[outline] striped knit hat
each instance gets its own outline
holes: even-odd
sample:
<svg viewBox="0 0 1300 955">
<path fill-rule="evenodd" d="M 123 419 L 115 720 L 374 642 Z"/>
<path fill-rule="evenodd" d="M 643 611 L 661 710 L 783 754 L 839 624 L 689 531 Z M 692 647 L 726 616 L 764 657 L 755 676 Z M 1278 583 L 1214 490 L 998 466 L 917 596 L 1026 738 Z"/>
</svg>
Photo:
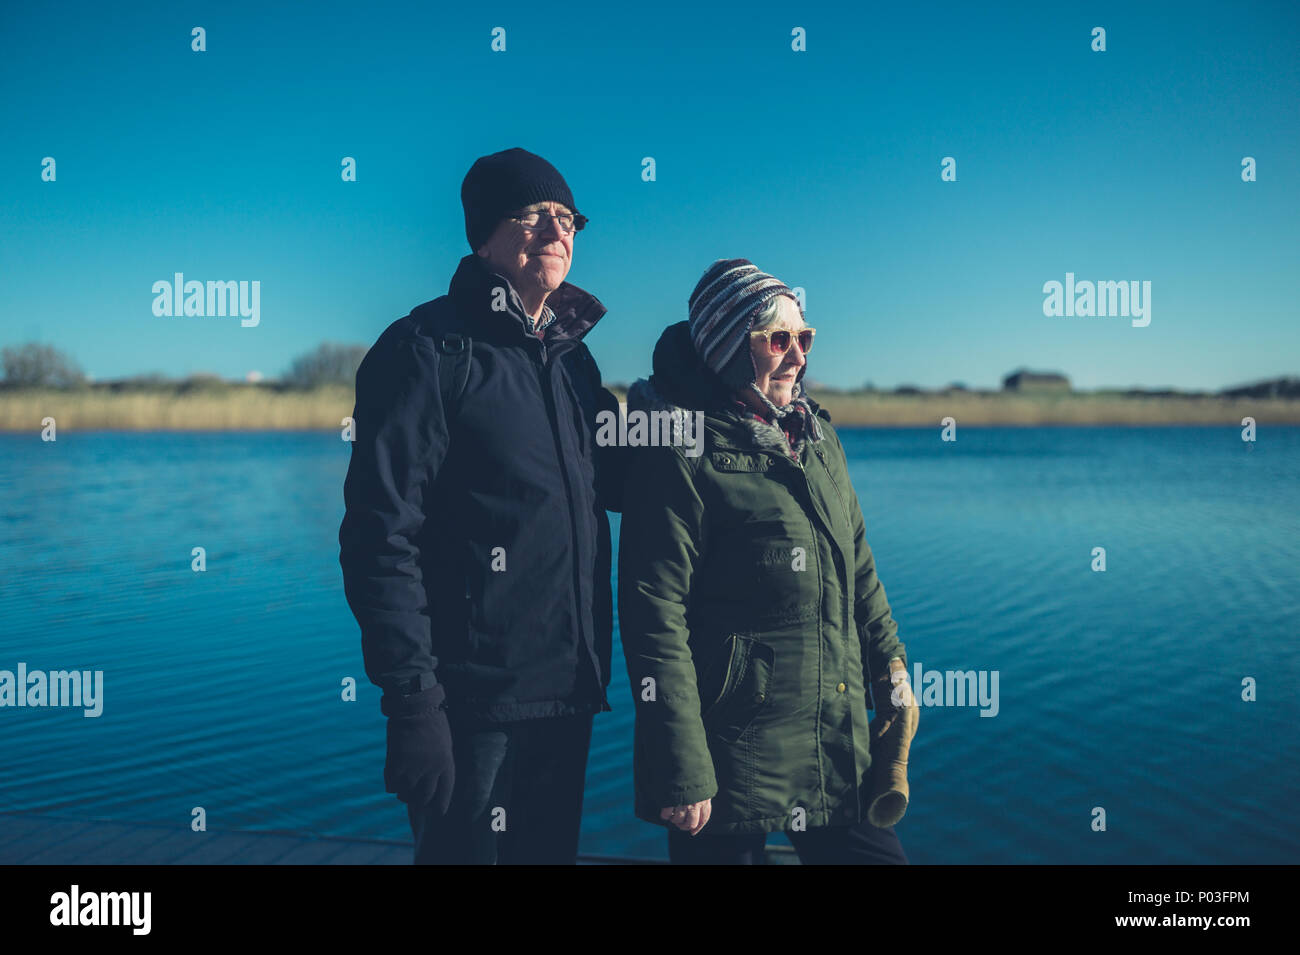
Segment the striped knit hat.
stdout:
<svg viewBox="0 0 1300 955">
<path fill-rule="evenodd" d="M 756 313 L 773 297 L 784 294 L 799 302 L 794 292 L 778 279 L 761 271 L 747 259 L 718 259 L 705 271 L 689 299 L 689 325 L 692 342 L 703 363 L 732 388 L 740 388 L 753 382 L 757 376 L 749 346 L 749 333 Z"/>
</svg>

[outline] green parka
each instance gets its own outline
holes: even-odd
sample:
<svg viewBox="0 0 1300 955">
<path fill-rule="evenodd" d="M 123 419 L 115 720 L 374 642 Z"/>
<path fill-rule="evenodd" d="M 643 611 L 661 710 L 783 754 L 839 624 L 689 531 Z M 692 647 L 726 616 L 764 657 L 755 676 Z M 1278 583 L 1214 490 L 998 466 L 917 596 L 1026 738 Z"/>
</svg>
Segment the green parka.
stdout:
<svg viewBox="0 0 1300 955">
<path fill-rule="evenodd" d="M 628 392 L 629 426 L 639 412 L 704 413 L 701 443 L 663 446 L 641 447 L 631 452 L 621 525 L 618 582 L 620 631 L 636 705 L 634 756 L 635 812 L 639 818 L 662 825 L 661 808 L 712 799 L 712 815 L 703 833 L 726 834 L 851 825 L 864 819 L 870 793 L 869 685 L 887 672 L 890 658 L 907 659 L 864 533 L 863 514 L 847 473 L 845 454 L 825 411 L 817 408 L 823 440 L 806 440 L 797 464 L 780 429 L 728 407 L 728 397 L 696 359 L 685 321 L 666 329 L 656 349 L 652 380 L 638 380 Z"/>
</svg>

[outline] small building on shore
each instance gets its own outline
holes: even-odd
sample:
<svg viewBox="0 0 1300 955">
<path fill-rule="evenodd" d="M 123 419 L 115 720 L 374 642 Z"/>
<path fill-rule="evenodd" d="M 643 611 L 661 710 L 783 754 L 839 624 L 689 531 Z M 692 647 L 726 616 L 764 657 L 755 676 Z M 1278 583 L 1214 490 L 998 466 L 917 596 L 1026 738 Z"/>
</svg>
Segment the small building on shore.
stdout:
<svg viewBox="0 0 1300 955">
<path fill-rule="evenodd" d="M 1002 384 L 1003 391 L 1042 393 L 1067 393 L 1072 390 L 1068 377 L 1058 372 L 1037 372 L 1022 368 L 1004 377 Z"/>
</svg>

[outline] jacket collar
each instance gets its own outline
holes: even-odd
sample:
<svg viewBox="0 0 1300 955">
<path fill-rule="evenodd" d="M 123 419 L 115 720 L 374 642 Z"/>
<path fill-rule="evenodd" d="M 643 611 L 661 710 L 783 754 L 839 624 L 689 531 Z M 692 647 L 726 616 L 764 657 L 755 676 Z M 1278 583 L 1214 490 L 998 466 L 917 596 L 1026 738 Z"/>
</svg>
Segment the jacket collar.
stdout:
<svg viewBox="0 0 1300 955">
<path fill-rule="evenodd" d="M 690 423 L 691 417 L 696 411 L 704 411 L 705 431 L 709 435 L 708 450 L 728 449 L 733 451 L 766 450 L 788 457 L 789 447 L 784 435 L 777 427 L 728 407 L 713 405 L 707 408 L 692 408 L 678 404 L 660 393 L 652 379 L 639 378 L 629 387 L 626 398 L 628 412 L 668 412 L 675 434 Z"/>
<path fill-rule="evenodd" d="M 776 424 L 757 415 L 751 409 L 736 407 L 715 407 L 705 411 L 706 431 L 712 433 L 711 451 L 723 448 L 735 451 L 758 450 L 771 452 L 786 459 L 792 456 L 790 444 L 783 430 Z M 669 413 L 674 429 L 682 428 L 694 410 L 674 403 L 657 391 L 653 379 L 639 378 L 629 387 L 626 398 L 627 411 L 663 411 Z M 829 421 L 829 416 L 809 397 L 809 403 L 820 416 Z M 821 438 L 812 438 L 813 443 Z"/>
<path fill-rule="evenodd" d="M 494 270 L 477 253 L 470 253 L 462 258 L 451 280 L 448 294 L 472 316 L 511 317 L 510 326 L 530 336 L 531 322 L 526 314 L 520 297 L 507 278 Z M 546 304 L 557 317 L 545 334 L 548 340 L 583 338 L 608 310 L 594 295 L 566 281 L 546 298 Z M 496 312 L 491 307 L 495 287 L 504 287 L 507 291 L 507 312 Z"/>
</svg>

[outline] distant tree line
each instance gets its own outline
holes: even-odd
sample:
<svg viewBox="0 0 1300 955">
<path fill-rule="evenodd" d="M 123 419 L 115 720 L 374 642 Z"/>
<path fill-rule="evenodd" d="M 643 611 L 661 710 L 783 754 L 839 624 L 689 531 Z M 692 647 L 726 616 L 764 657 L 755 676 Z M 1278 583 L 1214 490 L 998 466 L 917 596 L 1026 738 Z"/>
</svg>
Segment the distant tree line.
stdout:
<svg viewBox="0 0 1300 955">
<path fill-rule="evenodd" d="M 63 389 L 87 387 L 90 383 L 80 366 L 70 356 L 48 344 L 30 343 L 0 348 L 0 386 L 7 388 L 48 388 Z M 280 379 L 263 382 L 264 386 L 281 389 L 305 390 L 328 385 L 353 386 L 358 368 L 368 349 L 365 345 L 326 342 L 296 357 Z M 209 372 L 197 372 L 179 379 L 154 371 L 96 385 L 114 389 L 205 390 L 231 387 L 236 383 Z M 1300 377 L 1286 376 L 1219 390 L 1219 396 L 1234 398 L 1271 398 L 1300 399 Z M 1071 391 L 1069 379 L 1059 372 L 1033 372 L 1022 368 L 1003 379 L 1003 392 Z M 1134 396 L 1172 396 L 1200 394 L 1168 389 L 1159 390 L 1129 389 L 1121 393 Z M 920 395 L 932 393 L 908 383 L 892 389 L 896 395 Z M 954 382 L 938 391 L 944 393 L 971 391 L 965 383 Z M 862 393 L 883 393 L 869 380 L 855 391 Z M 840 391 L 807 380 L 805 384 L 813 390 Z M 619 392 L 627 389 L 614 385 Z"/>
<path fill-rule="evenodd" d="M 368 350 L 366 346 L 339 344 L 326 342 L 312 351 L 296 357 L 282 380 L 287 386 L 294 388 L 309 388 L 330 384 L 354 385 L 357 369 Z"/>
<path fill-rule="evenodd" d="M 7 388 L 46 388 L 67 389 L 87 386 L 89 382 L 83 370 L 71 356 L 52 346 L 36 342 L 0 348 L 1 381 Z M 354 385 L 357 370 L 368 349 L 363 345 L 326 342 L 295 358 L 279 381 L 268 381 L 268 385 L 291 389 L 308 389 L 329 385 Z M 112 388 L 180 388 L 184 390 L 225 386 L 232 383 L 212 373 L 200 372 L 178 379 L 169 377 L 161 372 L 147 372 L 109 383 Z"/>
<path fill-rule="evenodd" d="M 15 387 L 42 387 L 65 388 L 77 387 L 87 382 L 84 372 L 69 356 L 51 346 L 34 343 L 5 347 L 0 352 L 0 360 L 3 364 L 5 384 Z"/>
</svg>

